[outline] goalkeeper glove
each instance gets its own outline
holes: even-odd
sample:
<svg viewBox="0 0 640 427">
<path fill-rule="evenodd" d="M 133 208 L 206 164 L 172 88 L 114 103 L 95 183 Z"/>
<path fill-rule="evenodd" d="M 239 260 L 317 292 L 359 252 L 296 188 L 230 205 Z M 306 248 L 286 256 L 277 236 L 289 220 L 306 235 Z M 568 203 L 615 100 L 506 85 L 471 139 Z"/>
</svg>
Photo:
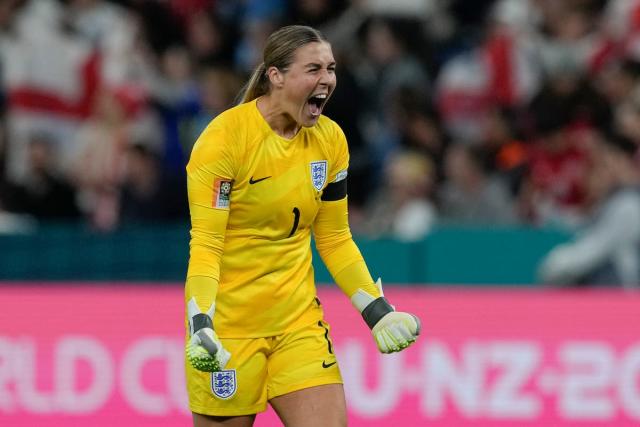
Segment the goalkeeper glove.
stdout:
<svg viewBox="0 0 640 427">
<path fill-rule="evenodd" d="M 412 314 L 403 312 L 397 312 L 394 307 L 387 302 L 382 291 L 381 279 L 379 278 L 376 283 L 381 295 L 378 299 L 361 289 L 351 296 L 351 302 L 361 313 L 365 321 L 371 330 L 380 352 L 385 353 L 397 352 L 406 348 L 416 340 L 420 332 L 420 322 L 418 318 Z"/>
<path fill-rule="evenodd" d="M 231 356 L 229 352 L 223 348 L 221 343 L 217 335 L 213 329 L 212 319 L 215 312 L 215 303 L 212 304 L 206 314 L 201 312 L 194 298 L 192 298 L 187 305 L 190 333 L 190 338 L 186 345 L 186 357 L 195 369 L 206 372 L 214 372 L 223 370 Z"/>
</svg>

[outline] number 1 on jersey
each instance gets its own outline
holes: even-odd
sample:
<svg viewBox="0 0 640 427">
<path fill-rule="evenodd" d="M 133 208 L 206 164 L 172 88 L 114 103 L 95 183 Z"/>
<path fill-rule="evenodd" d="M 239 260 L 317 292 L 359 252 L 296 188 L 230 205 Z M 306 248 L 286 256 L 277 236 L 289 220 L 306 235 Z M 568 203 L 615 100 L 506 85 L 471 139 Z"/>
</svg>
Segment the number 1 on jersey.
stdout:
<svg viewBox="0 0 640 427">
<path fill-rule="evenodd" d="M 300 210 L 296 207 L 293 208 L 294 220 L 293 225 L 290 234 L 287 236 L 290 237 L 295 233 L 299 224 L 300 214 Z"/>
</svg>

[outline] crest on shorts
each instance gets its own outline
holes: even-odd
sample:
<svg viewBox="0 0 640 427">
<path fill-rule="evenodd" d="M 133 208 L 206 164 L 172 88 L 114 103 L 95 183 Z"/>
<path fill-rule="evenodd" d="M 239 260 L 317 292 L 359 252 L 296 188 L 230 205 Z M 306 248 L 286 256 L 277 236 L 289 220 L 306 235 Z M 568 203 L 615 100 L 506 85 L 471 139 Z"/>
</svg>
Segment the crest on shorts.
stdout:
<svg viewBox="0 0 640 427">
<path fill-rule="evenodd" d="M 312 183 L 316 190 L 321 191 L 327 179 L 327 160 L 322 160 L 320 161 L 314 161 L 310 163 L 310 167 Z"/>
<path fill-rule="evenodd" d="M 211 386 L 213 394 L 217 397 L 223 399 L 229 399 L 234 395 L 237 389 L 236 372 L 235 368 L 230 370 L 223 370 L 216 372 L 212 372 L 211 377 Z"/>
</svg>

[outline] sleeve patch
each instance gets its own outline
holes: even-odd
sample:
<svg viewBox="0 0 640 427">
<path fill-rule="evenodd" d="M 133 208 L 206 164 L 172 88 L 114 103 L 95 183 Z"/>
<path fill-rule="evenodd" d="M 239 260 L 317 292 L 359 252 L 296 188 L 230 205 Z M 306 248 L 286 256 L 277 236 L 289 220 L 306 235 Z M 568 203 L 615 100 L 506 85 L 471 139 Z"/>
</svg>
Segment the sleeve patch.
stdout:
<svg viewBox="0 0 640 427">
<path fill-rule="evenodd" d="M 341 181 L 328 184 L 323 191 L 321 198 L 322 201 L 335 201 L 343 199 L 347 194 L 347 179 L 342 179 Z"/>
<path fill-rule="evenodd" d="M 348 173 L 347 169 L 346 169 L 339 171 L 336 175 L 336 177 L 334 181 L 332 182 L 338 182 L 343 180 L 347 177 Z"/>
<path fill-rule="evenodd" d="M 230 197 L 232 186 L 232 181 L 228 180 L 215 180 L 214 185 L 213 203 L 213 207 L 218 208 L 225 209 L 229 209 L 230 203 Z"/>
</svg>

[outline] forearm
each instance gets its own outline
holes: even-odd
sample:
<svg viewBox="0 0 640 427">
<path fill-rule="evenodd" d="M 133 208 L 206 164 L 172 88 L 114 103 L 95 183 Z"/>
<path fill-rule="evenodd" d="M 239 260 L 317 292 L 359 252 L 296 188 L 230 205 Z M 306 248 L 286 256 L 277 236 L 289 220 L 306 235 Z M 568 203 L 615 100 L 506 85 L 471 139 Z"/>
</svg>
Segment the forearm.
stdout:
<svg viewBox="0 0 640 427">
<path fill-rule="evenodd" d="M 190 255 L 187 273 L 187 278 L 185 286 L 185 293 L 186 301 L 190 301 L 193 296 L 201 310 L 206 311 L 215 300 L 217 295 L 220 272 L 220 263 L 224 239 L 223 235 L 200 232 L 194 226 L 190 247 Z"/>
<path fill-rule="evenodd" d="M 314 232 L 316 244 L 319 253 L 338 286 L 350 299 L 352 304 L 362 315 L 367 325 L 371 330 L 379 350 L 384 353 L 399 351 L 407 347 L 416 340 L 420 330 L 419 320 L 411 314 L 395 311 L 394 307 L 387 302 L 382 293 L 381 279 L 374 283 L 361 254 L 354 242 L 348 225 L 347 202 L 346 197 L 339 200 L 324 202 L 314 222 Z"/>
<path fill-rule="evenodd" d="M 350 298 L 361 288 L 376 298 L 381 295 L 374 282 L 363 258 L 353 239 L 348 225 L 347 202 L 346 198 L 341 200 L 332 202 L 325 202 L 314 225 L 314 231 L 317 249 L 324 263 L 340 289 Z"/>
<path fill-rule="evenodd" d="M 191 219 L 192 223 L 190 249 L 190 257 L 185 288 L 185 297 L 190 336 L 185 349 L 187 358 L 193 367 L 204 372 L 211 372 L 218 371 L 224 368 L 230 357 L 229 352 L 224 349 L 213 328 L 213 319 L 215 311 L 215 302 L 219 285 L 220 268 L 228 211 L 212 209 L 205 204 L 197 203 L 194 197 L 190 201 Z M 190 191 L 190 197 L 195 194 Z"/>
<path fill-rule="evenodd" d="M 364 260 L 360 256 L 360 259 L 347 266 L 340 271 L 332 275 L 336 283 L 343 293 L 350 298 L 360 290 L 361 290 L 376 298 L 382 295 L 379 290 L 375 285 L 371 275 Z"/>
</svg>

